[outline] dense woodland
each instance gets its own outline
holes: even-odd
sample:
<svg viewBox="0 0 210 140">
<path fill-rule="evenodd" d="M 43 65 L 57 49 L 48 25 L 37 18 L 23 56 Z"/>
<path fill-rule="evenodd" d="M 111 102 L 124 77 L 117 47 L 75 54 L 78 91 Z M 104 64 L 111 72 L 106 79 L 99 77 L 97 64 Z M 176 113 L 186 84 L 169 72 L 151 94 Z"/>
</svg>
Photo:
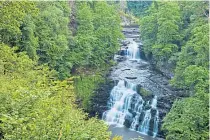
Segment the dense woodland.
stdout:
<svg viewBox="0 0 210 140">
<path fill-rule="evenodd" d="M 0 84 L 0 139 L 9 139 L 13 140 L 22 139 L 56 139 L 87 140 L 85 139 L 103 140 L 110 139 L 110 132 L 107 131 L 108 127 L 100 120 L 96 118 L 89 118 L 84 111 L 89 109 L 92 94 L 99 84 L 104 82 L 104 75 L 110 66 L 114 65 L 113 57 L 119 48 L 119 39 L 123 38 L 120 25 L 121 21 L 119 11 L 119 6 L 117 2 L 55 2 L 0 1 L 0 78 L 2 82 Z M 204 140 L 208 139 L 209 131 L 209 96 L 208 91 L 209 45 L 208 2 L 140 2 L 138 3 L 129 1 L 127 4 L 127 10 L 139 19 L 141 38 L 144 44 L 143 48 L 148 60 L 154 60 L 156 67 L 171 66 L 167 68 L 174 74 L 171 80 L 171 84 L 175 87 L 183 90 L 183 98 L 178 100 L 174 103 L 172 108 L 165 118 L 162 129 L 165 132 L 167 140 Z M 81 99 L 79 107 L 75 103 L 77 99 Z M 120 137 L 116 137 L 115 140 L 120 139 Z"/>
<path fill-rule="evenodd" d="M 108 66 L 112 64 L 111 60 L 113 55 L 119 46 L 117 38 L 122 38 L 120 22 L 120 17 L 114 5 L 110 5 L 105 2 L 77 2 L 73 3 L 65 2 L 23 2 L 2 1 L 0 4 L 0 39 L 1 43 L 0 48 L 0 64 L 1 82 L 0 87 L 1 91 L 0 98 L 0 139 L 43 139 L 73 139 L 77 140 L 88 139 L 109 139 L 111 133 L 107 131 L 107 126 L 101 121 L 95 118 L 87 118 L 87 115 L 75 105 L 76 95 L 83 99 L 82 107 L 87 107 L 92 92 L 99 82 L 103 81 L 101 74 Z M 76 25 L 76 29 L 72 30 L 71 22 Z M 76 16 L 71 21 L 71 16 Z M 70 7 L 75 9 L 71 11 Z"/>
</svg>

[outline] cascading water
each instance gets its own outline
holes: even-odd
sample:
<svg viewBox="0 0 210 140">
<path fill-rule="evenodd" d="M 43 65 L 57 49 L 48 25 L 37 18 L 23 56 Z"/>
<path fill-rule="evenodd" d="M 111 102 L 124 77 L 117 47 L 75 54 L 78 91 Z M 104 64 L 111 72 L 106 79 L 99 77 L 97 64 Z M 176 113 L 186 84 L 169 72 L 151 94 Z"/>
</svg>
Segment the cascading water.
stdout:
<svg viewBox="0 0 210 140">
<path fill-rule="evenodd" d="M 139 60 L 140 58 L 140 53 L 138 45 L 135 41 L 132 41 L 128 47 L 127 52 L 127 57 L 132 60 Z"/>
<path fill-rule="evenodd" d="M 155 109 L 156 111 L 156 113 L 154 119 L 154 124 L 153 133 L 153 137 L 157 137 L 156 136 L 158 132 L 158 128 L 159 116 L 159 111 L 157 109 L 157 96 L 155 96 L 153 100 L 151 105 L 152 109 Z"/>
<path fill-rule="evenodd" d="M 111 92 L 110 99 L 108 102 L 108 104 L 109 108 L 111 109 L 103 113 L 103 120 L 104 120 L 109 124 L 116 124 L 122 126 L 123 126 L 125 119 L 126 115 L 132 115 L 128 110 L 130 107 L 131 103 L 131 99 L 132 95 L 136 93 L 135 90 L 135 88 L 133 84 L 127 84 L 126 86 L 124 81 L 119 81 L 117 85 L 118 86 L 115 86 Z"/>
<path fill-rule="evenodd" d="M 139 129 L 138 130 L 143 133 L 146 134 L 148 133 L 149 129 L 149 125 L 151 118 L 151 109 L 145 111 L 145 115 L 142 123 Z"/>
<path fill-rule="evenodd" d="M 152 99 L 151 104 L 148 101 L 145 105 L 145 101 L 142 98 L 137 92 L 137 85 L 121 80 L 120 80 L 116 86 L 112 89 L 110 96 L 110 100 L 108 101 L 108 105 L 110 109 L 104 112 L 102 118 L 102 119 L 110 125 L 116 125 L 121 126 L 125 125 L 125 121 L 129 118 L 130 123 L 131 121 L 130 128 L 130 129 L 135 130 L 144 134 L 148 134 L 150 126 L 150 122 L 152 119 L 151 109 L 156 110 L 156 114 L 154 118 L 154 124 L 153 131 L 152 133 L 154 137 L 157 135 L 158 131 L 158 111 L 156 107 L 157 103 L 157 98 L 156 96 Z M 149 109 L 145 109 L 145 106 L 150 106 Z M 143 120 L 139 118 L 143 115 Z"/>
<path fill-rule="evenodd" d="M 157 110 L 154 120 L 155 124 L 154 122 L 153 134 L 153 138 L 154 136 L 155 138 L 158 132 L 158 128 L 159 116 L 159 111 Z"/>
</svg>

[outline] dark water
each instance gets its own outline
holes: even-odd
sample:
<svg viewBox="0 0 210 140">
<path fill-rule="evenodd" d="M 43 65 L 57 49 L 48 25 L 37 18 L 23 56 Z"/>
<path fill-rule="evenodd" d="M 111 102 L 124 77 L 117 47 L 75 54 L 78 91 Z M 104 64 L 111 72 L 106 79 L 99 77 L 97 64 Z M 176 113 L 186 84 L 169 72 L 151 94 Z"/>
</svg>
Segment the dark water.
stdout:
<svg viewBox="0 0 210 140">
<path fill-rule="evenodd" d="M 162 140 L 164 139 L 154 138 L 150 136 L 146 135 L 145 135 L 135 131 L 129 129 L 123 126 L 124 127 L 110 126 L 109 129 L 112 133 L 111 139 L 112 138 L 117 135 L 120 136 L 124 137 L 123 138 L 123 140 L 128 140 L 136 138 L 140 138 L 139 137 L 143 140 Z"/>
</svg>

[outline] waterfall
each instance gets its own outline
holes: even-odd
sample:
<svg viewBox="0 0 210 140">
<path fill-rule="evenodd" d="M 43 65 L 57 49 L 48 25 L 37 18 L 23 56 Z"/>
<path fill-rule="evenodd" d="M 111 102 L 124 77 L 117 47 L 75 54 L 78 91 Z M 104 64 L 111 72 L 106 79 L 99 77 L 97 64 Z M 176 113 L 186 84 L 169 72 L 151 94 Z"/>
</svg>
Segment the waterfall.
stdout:
<svg viewBox="0 0 210 140">
<path fill-rule="evenodd" d="M 137 131 L 144 134 L 148 134 L 149 130 L 151 130 L 150 127 L 150 122 L 154 117 L 154 127 L 152 128 L 153 132 L 152 132 L 154 137 L 157 135 L 158 131 L 158 111 L 156 105 L 157 107 L 157 96 L 156 96 L 151 100 L 153 101 L 148 101 L 145 105 L 145 101 L 142 98 L 137 92 L 137 85 L 121 80 L 120 80 L 117 85 L 113 88 L 110 94 L 110 98 L 108 102 L 108 104 L 109 110 L 105 111 L 103 114 L 102 118 L 107 124 L 112 125 L 122 126 L 125 125 L 126 120 L 131 123 L 130 124 L 130 129 Z M 156 114 L 153 118 L 151 112 L 152 109 L 156 110 Z M 149 106 L 149 109 L 145 109 L 145 106 L 148 106 Z"/>
<path fill-rule="evenodd" d="M 111 92 L 110 99 L 108 103 L 110 110 L 107 111 L 103 113 L 103 117 L 102 118 L 109 124 L 116 124 L 120 126 L 123 126 L 125 119 L 126 115 L 133 115 L 127 110 L 130 108 L 132 95 L 135 94 L 135 86 L 132 84 L 127 84 L 123 81 L 119 81 L 117 85 L 118 86 L 115 86 Z"/>
<path fill-rule="evenodd" d="M 140 58 L 140 51 L 138 45 L 135 41 L 132 41 L 130 45 L 128 46 L 127 53 L 127 57 L 132 60 L 139 60 Z"/>
<path fill-rule="evenodd" d="M 149 125 L 151 117 L 151 109 L 145 111 L 145 115 L 142 123 L 139 129 L 139 131 L 145 134 L 147 134 L 149 130 Z"/>
<path fill-rule="evenodd" d="M 155 96 L 152 101 L 151 107 L 155 109 L 156 109 L 157 103 L 157 96 Z"/>
<path fill-rule="evenodd" d="M 153 137 L 157 137 L 156 136 L 158 132 L 158 128 L 159 116 L 159 111 L 157 110 L 154 120 L 154 124 L 153 133 Z"/>
</svg>

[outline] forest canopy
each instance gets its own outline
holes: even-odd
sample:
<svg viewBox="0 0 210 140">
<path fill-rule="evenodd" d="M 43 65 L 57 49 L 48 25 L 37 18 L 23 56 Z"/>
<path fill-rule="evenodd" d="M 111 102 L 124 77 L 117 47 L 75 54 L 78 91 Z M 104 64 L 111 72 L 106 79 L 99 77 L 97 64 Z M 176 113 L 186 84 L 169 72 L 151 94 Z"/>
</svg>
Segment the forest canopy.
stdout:
<svg viewBox="0 0 210 140">
<path fill-rule="evenodd" d="M 108 127 L 102 121 L 95 118 L 88 118 L 87 114 L 74 103 L 78 96 L 84 100 L 84 105 L 89 100 L 83 95 L 90 94 L 95 89 L 96 83 L 90 83 L 94 87 L 84 93 L 80 97 L 76 91 L 80 85 L 74 83 L 74 71 L 81 68 L 91 68 L 94 72 L 104 68 L 104 64 L 108 65 L 119 46 L 118 39 L 122 37 L 120 22 L 120 18 L 114 5 L 107 4 L 106 2 L 49 2 L 0 1 L 0 43 L 0 77 L 1 81 L 0 86 L 0 139 L 9 139 L 13 140 L 20 139 L 70 139 L 74 140 L 93 139 L 101 139 L 105 140 L 110 138 L 110 132 L 107 131 Z M 72 23 L 75 23 L 75 30 L 72 29 Z M 83 81 L 82 85 L 90 81 Z M 84 72 L 78 72 L 79 76 Z"/>
</svg>

